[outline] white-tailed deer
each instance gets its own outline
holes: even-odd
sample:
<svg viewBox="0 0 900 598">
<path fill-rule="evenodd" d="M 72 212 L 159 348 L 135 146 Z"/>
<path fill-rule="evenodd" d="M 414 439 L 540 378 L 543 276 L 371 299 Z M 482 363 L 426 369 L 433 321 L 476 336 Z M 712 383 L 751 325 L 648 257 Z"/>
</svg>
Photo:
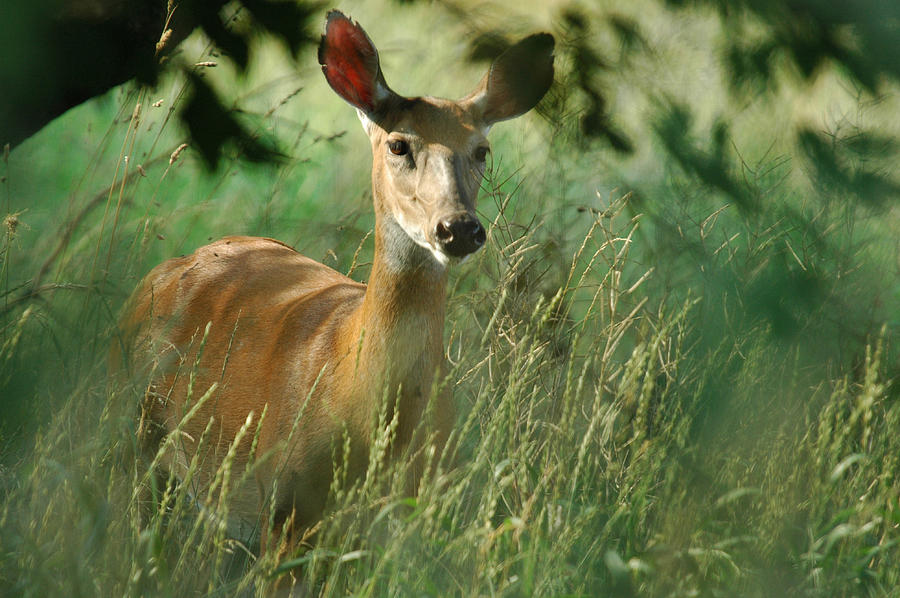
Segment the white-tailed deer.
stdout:
<svg viewBox="0 0 900 598">
<path fill-rule="evenodd" d="M 264 454 L 272 456 L 258 467 L 254 482 L 231 489 L 230 515 L 253 525 L 266 521 L 265 504 L 273 505 L 275 529 L 292 520 L 294 534 L 317 522 L 323 513 L 334 468 L 335 444 L 350 438 L 350 475 L 365 470 L 376 409 L 382 397 L 395 397 L 398 422 L 391 456 L 409 448 L 414 437 L 443 445 L 454 421 L 449 398 L 431 389 L 442 366 L 442 342 L 448 265 L 481 248 L 487 236 L 474 210 L 489 148 L 486 136 L 493 123 L 523 114 L 539 101 L 553 80 L 553 38 L 547 34 L 530 35 L 498 58 L 475 90 L 460 101 L 398 95 L 386 85 L 374 45 L 361 27 L 337 11 L 331 11 L 319 46 L 318 58 L 330 87 L 357 109 L 373 151 L 372 182 L 375 216 L 374 258 L 368 285 L 358 283 L 272 239 L 230 236 L 157 266 L 143 279 L 131 299 L 121 326 L 130 333 L 127 352 L 133 367 L 147 362 L 148 351 L 156 363 L 142 411 L 141 434 L 152 455 L 161 439 L 180 426 L 162 465 L 183 480 L 193 458 L 199 457 L 191 483 L 203 488 L 234 444 L 232 469 L 238 472 Z M 426 411 L 434 415 L 430 435 L 416 433 L 431 398 L 436 402 Z M 249 431 L 239 443 L 234 441 L 252 413 Z"/>
</svg>

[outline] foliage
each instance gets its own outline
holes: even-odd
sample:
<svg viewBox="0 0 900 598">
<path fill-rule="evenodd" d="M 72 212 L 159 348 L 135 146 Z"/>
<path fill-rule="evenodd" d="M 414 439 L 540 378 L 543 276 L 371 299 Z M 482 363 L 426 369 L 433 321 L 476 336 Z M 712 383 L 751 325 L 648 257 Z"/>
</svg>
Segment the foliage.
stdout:
<svg viewBox="0 0 900 598">
<path fill-rule="evenodd" d="M 218 93 L 193 72 L 196 66 L 183 62 L 177 46 L 196 29 L 200 29 L 219 50 L 207 64 L 230 63 L 242 71 L 248 68 L 253 37 L 262 33 L 283 42 L 293 53 L 318 40 L 306 31 L 309 19 L 319 8 L 313 1 L 245 0 L 240 2 L 179 0 L 153 0 L 129 4 L 115 0 L 39 0 L 32 2 L 11 2 L 0 22 L 0 53 L 7 57 L 0 65 L 0 78 L 6 91 L 0 98 L 0 144 L 18 144 L 65 111 L 132 78 L 145 85 L 155 85 L 162 73 L 175 69 L 188 76 L 187 88 L 192 92 L 179 116 L 191 133 L 195 145 L 211 168 L 217 166 L 220 154 L 236 143 L 253 159 L 274 159 L 278 154 L 260 144 L 252 131 L 245 128 Z"/>
</svg>

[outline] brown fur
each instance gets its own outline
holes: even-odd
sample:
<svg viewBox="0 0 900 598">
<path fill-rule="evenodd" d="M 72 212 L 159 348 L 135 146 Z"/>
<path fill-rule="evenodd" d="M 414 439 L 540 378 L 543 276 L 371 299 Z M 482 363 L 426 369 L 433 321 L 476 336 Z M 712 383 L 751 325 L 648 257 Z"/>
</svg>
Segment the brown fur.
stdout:
<svg viewBox="0 0 900 598">
<path fill-rule="evenodd" d="M 202 464 L 197 486 L 205 487 L 251 411 L 256 423 L 266 409 L 255 455 L 249 455 L 250 433 L 234 461 L 238 472 L 252 459 L 274 450 L 272 462 L 258 476 L 258 487 L 237 488 L 233 497 L 248 524 L 253 524 L 279 468 L 298 483 L 280 484 L 274 510 L 283 518 L 296 508 L 297 523 L 307 527 L 319 519 L 327 497 L 332 467 L 332 444 L 346 433 L 351 438 L 356 469 L 364 465 L 374 406 L 385 384 L 402 385 L 399 444 L 408 443 L 421 411 L 421 398 L 429 394 L 434 374 L 440 362 L 445 279 L 412 274 L 400 278 L 379 276 L 379 259 L 375 262 L 370 289 L 320 264 L 271 239 L 229 237 L 201 248 L 190 256 L 167 261 L 150 272 L 136 291 L 126 328 L 136 331 L 139 360 L 145 352 L 157 357 L 162 375 L 154 380 L 145 407 L 145 420 L 164 433 L 173 430 L 187 411 L 187 386 L 194 375 L 192 401 L 197 401 L 214 382 L 219 387 L 194 417 L 185 423 L 177 450 L 168 455 L 165 464 L 182 480 L 209 418 L 215 418 L 212 447 Z M 444 438 L 452 422 L 451 407 L 444 397 L 439 397 L 437 428 Z M 284 446 L 296 416 L 306 404 L 291 446 Z M 199 360 L 198 354 L 207 321 L 212 323 Z M 396 380 L 379 379 L 387 372 L 393 372 Z"/>
</svg>

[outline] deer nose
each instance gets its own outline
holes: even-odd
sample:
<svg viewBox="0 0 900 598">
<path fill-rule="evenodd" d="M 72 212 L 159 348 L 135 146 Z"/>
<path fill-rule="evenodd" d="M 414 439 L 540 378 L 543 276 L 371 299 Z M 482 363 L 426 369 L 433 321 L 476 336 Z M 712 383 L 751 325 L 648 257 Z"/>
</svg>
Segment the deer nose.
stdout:
<svg viewBox="0 0 900 598">
<path fill-rule="evenodd" d="M 435 236 L 444 251 L 448 254 L 455 257 L 463 257 L 477 250 L 484 244 L 486 237 L 485 231 L 478 219 L 468 215 L 451 219 L 445 219 L 438 222 L 435 228 Z"/>
</svg>

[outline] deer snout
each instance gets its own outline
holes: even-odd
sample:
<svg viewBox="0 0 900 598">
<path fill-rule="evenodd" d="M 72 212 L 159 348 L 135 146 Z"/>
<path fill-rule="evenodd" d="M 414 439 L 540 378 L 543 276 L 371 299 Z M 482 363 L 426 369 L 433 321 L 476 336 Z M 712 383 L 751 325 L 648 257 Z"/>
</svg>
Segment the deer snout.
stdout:
<svg viewBox="0 0 900 598">
<path fill-rule="evenodd" d="M 485 230 L 478 219 L 468 214 L 464 214 L 459 216 L 440 220 L 435 226 L 434 235 L 444 252 L 455 257 L 463 257 L 476 251 L 485 243 L 486 237 Z"/>
</svg>

